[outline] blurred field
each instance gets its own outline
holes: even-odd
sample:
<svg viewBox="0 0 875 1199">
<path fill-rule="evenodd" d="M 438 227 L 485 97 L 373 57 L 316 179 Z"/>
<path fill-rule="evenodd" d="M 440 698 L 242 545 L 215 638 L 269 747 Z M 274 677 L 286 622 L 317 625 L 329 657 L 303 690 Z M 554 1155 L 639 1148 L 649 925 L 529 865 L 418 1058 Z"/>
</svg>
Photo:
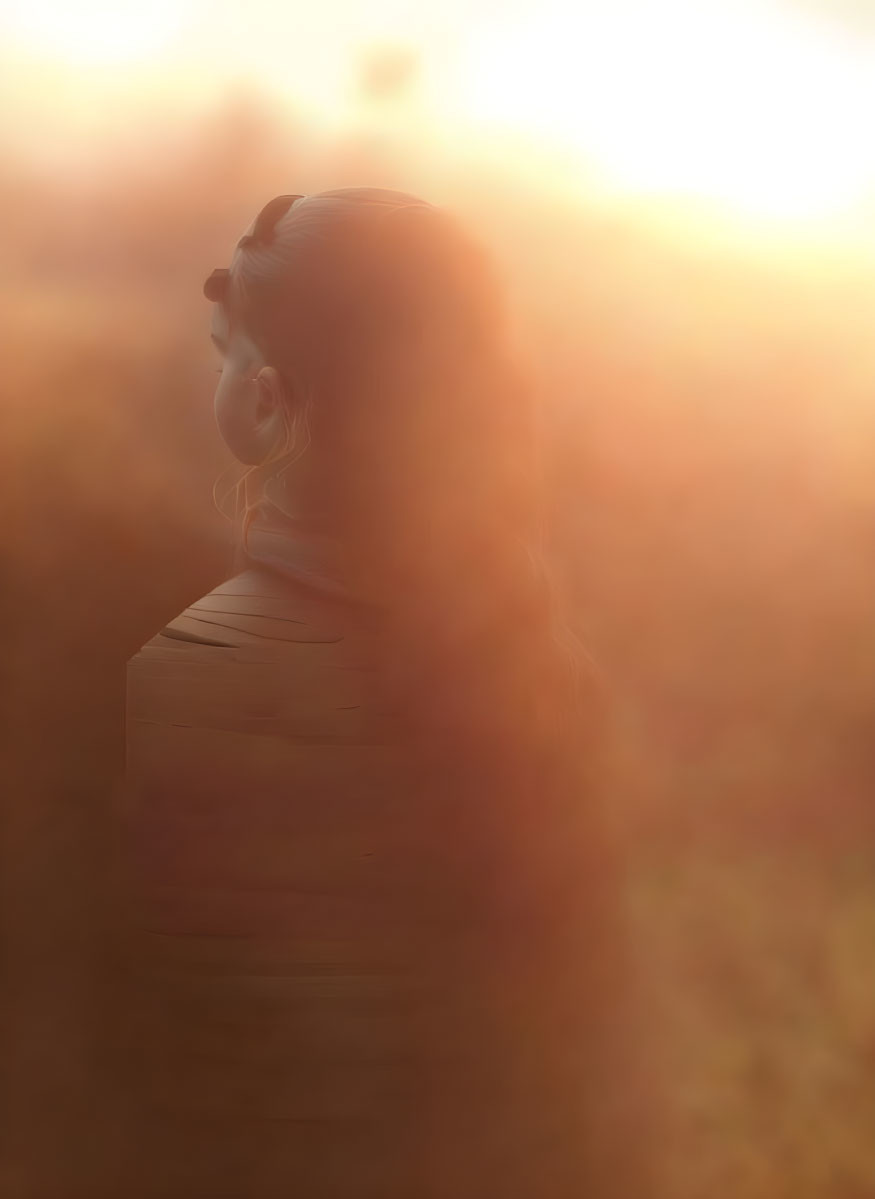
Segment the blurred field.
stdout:
<svg viewBox="0 0 875 1199">
<path fill-rule="evenodd" d="M 872 261 L 835 246 L 805 255 L 751 248 L 636 213 L 552 197 L 531 178 L 436 155 L 394 152 L 362 135 L 328 144 L 240 99 L 196 125 L 180 125 L 166 149 L 133 133 L 127 150 L 65 176 L 8 155 L 0 168 L 5 235 L 0 243 L 0 321 L 5 349 L 0 384 L 4 692 L 4 910 L 9 950 L 4 1195 L 53 1194 L 52 1159 L 68 1162 L 84 1196 L 97 1195 L 108 1156 L 107 1115 L 81 1101 L 81 1087 L 99 1074 L 88 1031 L 101 1027 L 88 965 L 100 939 L 105 802 L 119 774 L 123 662 L 161 623 L 224 575 L 230 534 L 211 504 L 212 482 L 228 463 L 211 421 L 212 359 L 200 286 L 262 202 L 275 193 L 364 182 L 421 189 L 458 207 L 504 262 L 526 352 L 532 354 L 555 459 L 555 541 L 575 602 L 575 620 L 606 677 L 617 715 L 609 794 L 631 867 L 628 899 L 652 1024 L 662 1193 L 675 1199 L 857 1198 L 875 1194 L 875 360 Z"/>
</svg>

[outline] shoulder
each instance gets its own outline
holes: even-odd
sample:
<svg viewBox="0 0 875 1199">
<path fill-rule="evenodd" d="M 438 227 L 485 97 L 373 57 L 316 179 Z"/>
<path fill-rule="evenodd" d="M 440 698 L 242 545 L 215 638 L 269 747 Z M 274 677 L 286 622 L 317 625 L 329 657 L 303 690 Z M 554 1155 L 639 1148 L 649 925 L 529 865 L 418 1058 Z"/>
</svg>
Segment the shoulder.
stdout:
<svg viewBox="0 0 875 1199">
<path fill-rule="evenodd" d="M 264 643 L 275 643 L 277 650 L 286 645 L 329 644 L 343 641 L 347 623 L 339 607 L 301 590 L 290 587 L 281 577 L 266 569 L 251 569 L 223 583 L 208 594 L 197 600 L 166 626 L 145 648 L 171 641 L 227 649 L 239 649 Z"/>
<path fill-rule="evenodd" d="M 282 581 L 254 571 L 230 580 L 190 606 L 137 653 L 128 664 L 126 719 L 126 782 L 121 816 L 136 901 L 151 931 L 173 934 L 278 935 L 307 922 L 317 888 L 329 896 L 317 913 L 331 919 L 332 890 L 350 886 L 358 869 L 376 873 L 375 828 L 389 827 L 405 789 L 406 762 L 391 722 L 382 713 L 369 664 L 349 620 L 318 599 L 284 590 Z"/>
<path fill-rule="evenodd" d="M 338 736 L 355 735 L 353 714 L 366 707 L 370 669 L 366 642 L 353 616 L 339 605 L 291 587 L 267 570 L 250 570 L 224 583 L 185 609 L 141 649 L 128 663 L 128 724 L 140 722 L 296 737 L 315 735 Z"/>
</svg>

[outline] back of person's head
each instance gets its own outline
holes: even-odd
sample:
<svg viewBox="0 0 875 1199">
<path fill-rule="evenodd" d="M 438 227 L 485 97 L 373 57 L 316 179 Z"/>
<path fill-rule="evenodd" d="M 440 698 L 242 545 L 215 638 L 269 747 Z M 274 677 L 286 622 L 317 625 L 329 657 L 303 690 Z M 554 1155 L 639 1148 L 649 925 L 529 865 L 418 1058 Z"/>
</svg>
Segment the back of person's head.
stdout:
<svg viewBox="0 0 875 1199">
<path fill-rule="evenodd" d="M 556 970 L 580 974 L 576 962 L 564 962 L 570 938 L 581 954 L 592 953 L 601 934 L 582 917 L 579 893 L 584 877 L 596 891 L 602 845 L 586 787 L 594 735 L 589 685 L 558 621 L 554 591 L 541 554 L 543 479 L 533 399 L 510 355 L 501 287 L 489 259 L 448 214 L 409 195 L 370 189 L 347 189 L 303 197 L 279 197 L 267 205 L 240 241 L 228 269 L 214 272 L 204 289 L 215 305 L 223 346 L 236 364 L 218 399 L 220 424 L 239 456 L 288 481 L 300 510 L 338 540 L 348 587 L 378 614 L 381 676 L 387 698 L 424 754 L 438 801 L 422 804 L 423 837 L 448 883 L 432 934 L 437 959 L 460 926 L 506 980 L 516 971 L 520 995 L 507 994 L 508 1011 L 527 1002 L 523 989 L 554 977 L 556 996 L 527 1025 L 532 1041 L 530 1078 L 536 1108 L 539 1078 L 569 1070 L 568 1021 L 583 1021 L 585 1003 L 576 987 L 564 990 Z M 538 1137 L 554 1117 L 527 1108 L 525 1136 Z M 556 1143 L 556 1170 L 563 1171 L 559 1142 L 578 1128 L 571 1110 Z"/>
<path fill-rule="evenodd" d="M 268 204 L 239 243 L 228 271 L 208 280 L 207 293 L 221 302 L 230 338 L 241 334 L 253 343 L 269 370 L 271 443 L 266 455 L 281 471 L 295 458 L 292 480 L 298 504 L 339 538 L 351 588 L 380 605 L 397 640 L 399 673 L 418 701 L 407 713 L 430 711 L 429 721 L 481 731 L 488 725 L 529 738 L 570 717 L 573 664 L 558 643 L 551 589 L 538 556 L 542 516 L 539 448 L 531 397 L 509 355 L 502 292 L 490 260 L 447 213 L 406 194 L 371 189 L 345 189 L 302 198 L 280 197 Z"/>
</svg>

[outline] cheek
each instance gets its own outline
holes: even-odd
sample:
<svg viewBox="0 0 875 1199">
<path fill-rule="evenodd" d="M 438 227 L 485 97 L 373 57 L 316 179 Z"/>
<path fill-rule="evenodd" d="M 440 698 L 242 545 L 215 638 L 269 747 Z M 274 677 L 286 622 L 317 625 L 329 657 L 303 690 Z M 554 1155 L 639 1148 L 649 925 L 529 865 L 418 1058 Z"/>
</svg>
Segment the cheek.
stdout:
<svg viewBox="0 0 875 1199">
<path fill-rule="evenodd" d="M 217 421 L 221 427 L 227 418 L 227 413 L 232 400 L 233 383 L 226 368 L 221 373 L 214 396 L 214 410 Z"/>
<path fill-rule="evenodd" d="M 223 372 L 216 390 L 214 400 L 214 409 L 219 431 L 233 453 L 239 457 L 248 449 L 247 443 L 251 437 L 253 414 L 250 410 L 251 400 L 249 393 L 253 389 L 233 371 L 226 368 Z"/>
</svg>

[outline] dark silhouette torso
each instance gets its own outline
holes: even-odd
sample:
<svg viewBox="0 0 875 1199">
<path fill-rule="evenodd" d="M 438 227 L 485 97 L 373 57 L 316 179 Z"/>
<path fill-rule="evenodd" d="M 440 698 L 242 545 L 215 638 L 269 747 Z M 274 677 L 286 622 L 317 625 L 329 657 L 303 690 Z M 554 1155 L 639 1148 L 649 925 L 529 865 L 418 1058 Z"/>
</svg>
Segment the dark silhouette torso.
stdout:
<svg viewBox="0 0 875 1199">
<path fill-rule="evenodd" d="M 299 1195 L 410 1197 L 412 1133 L 417 1084 L 411 1018 L 416 1013 L 416 915 L 400 900 L 410 868 L 411 817 L 397 737 L 377 709 L 366 635 L 353 609 L 290 586 L 268 570 L 252 570 L 227 582 L 186 610 L 130 661 L 128 674 L 126 841 L 132 856 L 132 935 L 128 955 L 140 1011 L 138 1080 L 158 1193 L 221 1196 Z"/>
</svg>

